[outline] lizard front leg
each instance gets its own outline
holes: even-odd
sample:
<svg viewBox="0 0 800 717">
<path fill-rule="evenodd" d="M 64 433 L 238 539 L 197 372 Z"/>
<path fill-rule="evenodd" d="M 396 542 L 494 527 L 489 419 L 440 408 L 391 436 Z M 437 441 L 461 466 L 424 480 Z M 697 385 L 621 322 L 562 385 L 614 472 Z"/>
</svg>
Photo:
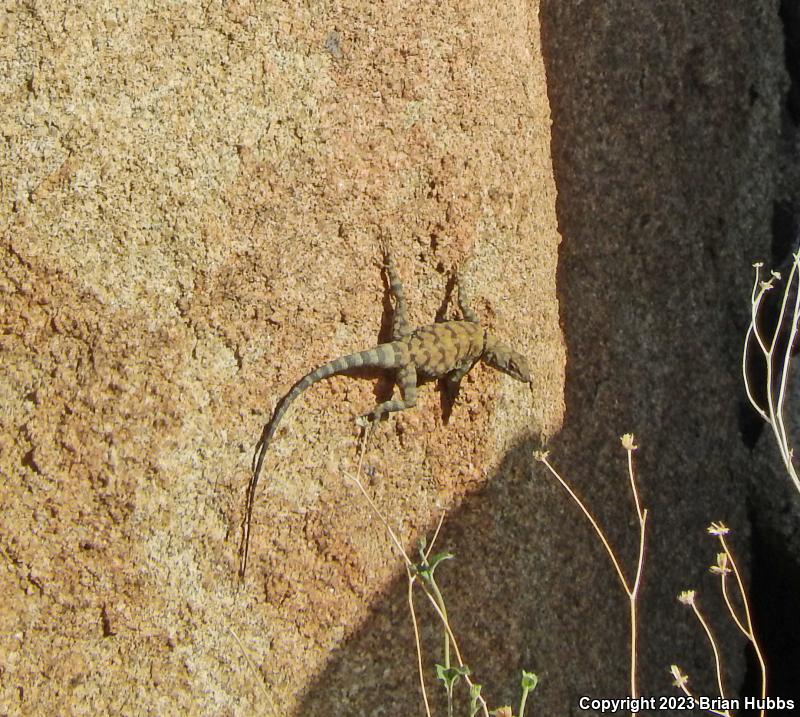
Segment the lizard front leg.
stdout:
<svg viewBox="0 0 800 717">
<path fill-rule="evenodd" d="M 445 397 L 450 404 L 454 403 L 458 395 L 462 378 L 474 367 L 478 360 L 477 358 L 466 362 L 460 366 L 446 374 L 443 380 Z"/>
</svg>

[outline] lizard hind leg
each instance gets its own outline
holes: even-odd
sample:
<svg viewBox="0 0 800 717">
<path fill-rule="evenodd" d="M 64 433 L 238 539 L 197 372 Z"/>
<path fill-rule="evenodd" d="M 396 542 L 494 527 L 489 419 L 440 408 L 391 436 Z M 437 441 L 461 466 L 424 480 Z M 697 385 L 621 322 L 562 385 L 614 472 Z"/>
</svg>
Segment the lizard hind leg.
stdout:
<svg viewBox="0 0 800 717">
<path fill-rule="evenodd" d="M 412 362 L 398 370 L 396 381 L 400 388 L 403 400 L 394 399 L 383 402 L 361 417 L 362 426 L 369 420 L 370 426 L 370 436 L 379 421 L 384 415 L 414 407 L 417 400 L 417 379 L 416 368 Z"/>
</svg>

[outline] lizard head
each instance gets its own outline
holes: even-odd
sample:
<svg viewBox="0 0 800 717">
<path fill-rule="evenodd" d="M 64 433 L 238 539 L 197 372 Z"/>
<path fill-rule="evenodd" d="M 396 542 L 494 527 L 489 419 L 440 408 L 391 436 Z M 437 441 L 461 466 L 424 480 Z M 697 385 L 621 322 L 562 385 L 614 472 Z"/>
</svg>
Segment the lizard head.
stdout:
<svg viewBox="0 0 800 717">
<path fill-rule="evenodd" d="M 524 356 L 487 335 L 482 360 L 489 365 L 509 375 L 519 381 L 528 383 L 532 382 L 532 375 L 527 360 Z"/>
</svg>

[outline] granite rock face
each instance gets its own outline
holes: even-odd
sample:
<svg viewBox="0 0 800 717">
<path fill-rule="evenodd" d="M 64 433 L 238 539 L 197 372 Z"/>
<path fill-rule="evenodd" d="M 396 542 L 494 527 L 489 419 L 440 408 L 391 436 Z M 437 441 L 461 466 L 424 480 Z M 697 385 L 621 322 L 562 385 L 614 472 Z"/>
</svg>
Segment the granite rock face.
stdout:
<svg viewBox="0 0 800 717">
<path fill-rule="evenodd" d="M 374 498 L 408 546 L 492 480 L 510 447 L 532 435 L 552 435 L 562 423 L 564 354 L 556 297 L 557 233 L 547 97 L 535 7 L 517 5 L 498 13 L 467 6 L 400 7 L 392 3 L 246 4 L 41 4 L 4 10 L 2 50 L 2 355 L 2 624 L 0 713 L 302 714 L 301 701 L 336 649 L 346 650 L 373 610 L 403 608 L 406 598 L 386 592 L 405 573 L 382 529 L 345 476 L 357 468 L 359 432 L 354 422 L 388 387 L 365 376 L 336 378 L 309 391 L 287 417 L 271 449 L 256 506 L 249 578 L 241 587 L 236 580 L 240 527 L 252 452 L 273 405 L 297 378 L 329 358 L 372 346 L 386 335 L 387 297 L 379 266 L 381 238 L 392 244 L 414 324 L 429 323 L 441 311 L 453 269 L 461 265 L 476 310 L 497 335 L 526 353 L 538 372 L 531 388 L 480 367 L 468 378 L 446 426 L 435 386 L 422 388 L 417 409 L 380 425 L 364 460 Z M 408 619 L 398 621 L 402 714 L 419 705 Z M 352 689 L 371 679 L 346 675 Z"/>
<path fill-rule="evenodd" d="M 446 514 L 436 546 L 457 556 L 437 569 L 460 648 L 493 707 L 517 701 L 519 669 L 540 672 L 535 714 L 570 714 L 580 695 L 624 695 L 627 690 L 627 602 L 600 546 L 562 490 L 530 456 L 543 443 L 607 528 L 630 566 L 637 541 L 619 434 L 633 430 L 641 447 L 636 456 L 642 498 L 651 511 L 643 594 L 640 691 L 669 693 L 668 664 L 680 662 L 704 692 L 710 689 L 710 655 L 674 593 L 695 586 L 713 611 L 714 585 L 705 568 L 716 551 L 702 531 L 712 519 L 730 523 L 743 566 L 750 562 L 747 486 L 755 465 L 739 434 L 738 352 L 747 317 L 751 263 L 769 251 L 774 202 L 786 197 L 783 35 L 777 7 L 729 2 L 724 12 L 666 3 L 580 4 L 544 1 L 486 9 L 483 4 L 184 4 L 32 4 L 3 10 L 0 86 L 0 283 L 3 327 L 0 384 L 0 553 L 0 712 L 11 714 L 422 714 L 404 571 L 382 527 L 347 478 L 359 464 L 356 416 L 386 395 L 386 382 L 344 376 L 316 386 L 293 406 L 275 440 L 256 505 L 250 574 L 241 586 L 235 576 L 251 453 L 273 405 L 299 376 L 329 359 L 385 339 L 389 304 L 378 266 L 382 237 L 394 248 L 414 324 L 442 315 L 452 269 L 462 265 L 475 310 L 497 335 L 527 354 L 537 374 L 530 389 L 481 367 L 470 374 L 452 408 L 428 385 L 415 409 L 381 424 L 363 460 L 366 487 L 409 551 Z M 723 619 L 720 628 L 733 691 L 746 673 L 741 642 Z M 422 642 L 432 677 L 441 639 L 421 597 Z M 441 708 L 441 694 L 430 677 L 428 697 Z"/>
</svg>

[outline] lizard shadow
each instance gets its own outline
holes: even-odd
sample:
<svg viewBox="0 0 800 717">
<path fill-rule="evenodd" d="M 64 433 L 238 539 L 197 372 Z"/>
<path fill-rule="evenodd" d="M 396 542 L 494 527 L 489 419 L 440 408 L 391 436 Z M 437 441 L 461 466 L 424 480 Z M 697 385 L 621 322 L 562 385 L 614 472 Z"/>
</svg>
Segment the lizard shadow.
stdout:
<svg viewBox="0 0 800 717">
<path fill-rule="evenodd" d="M 453 384 L 449 383 L 443 378 L 437 381 L 438 388 L 440 392 L 440 402 L 442 414 L 442 420 L 444 425 L 448 425 L 456 399 L 457 399 L 460 387 L 460 382 Z M 454 274 L 450 274 L 448 278 L 445 288 L 440 306 L 435 315 L 435 322 L 439 323 L 447 320 L 447 310 L 451 303 L 453 298 L 453 293 L 456 286 L 456 278 Z"/>
</svg>

